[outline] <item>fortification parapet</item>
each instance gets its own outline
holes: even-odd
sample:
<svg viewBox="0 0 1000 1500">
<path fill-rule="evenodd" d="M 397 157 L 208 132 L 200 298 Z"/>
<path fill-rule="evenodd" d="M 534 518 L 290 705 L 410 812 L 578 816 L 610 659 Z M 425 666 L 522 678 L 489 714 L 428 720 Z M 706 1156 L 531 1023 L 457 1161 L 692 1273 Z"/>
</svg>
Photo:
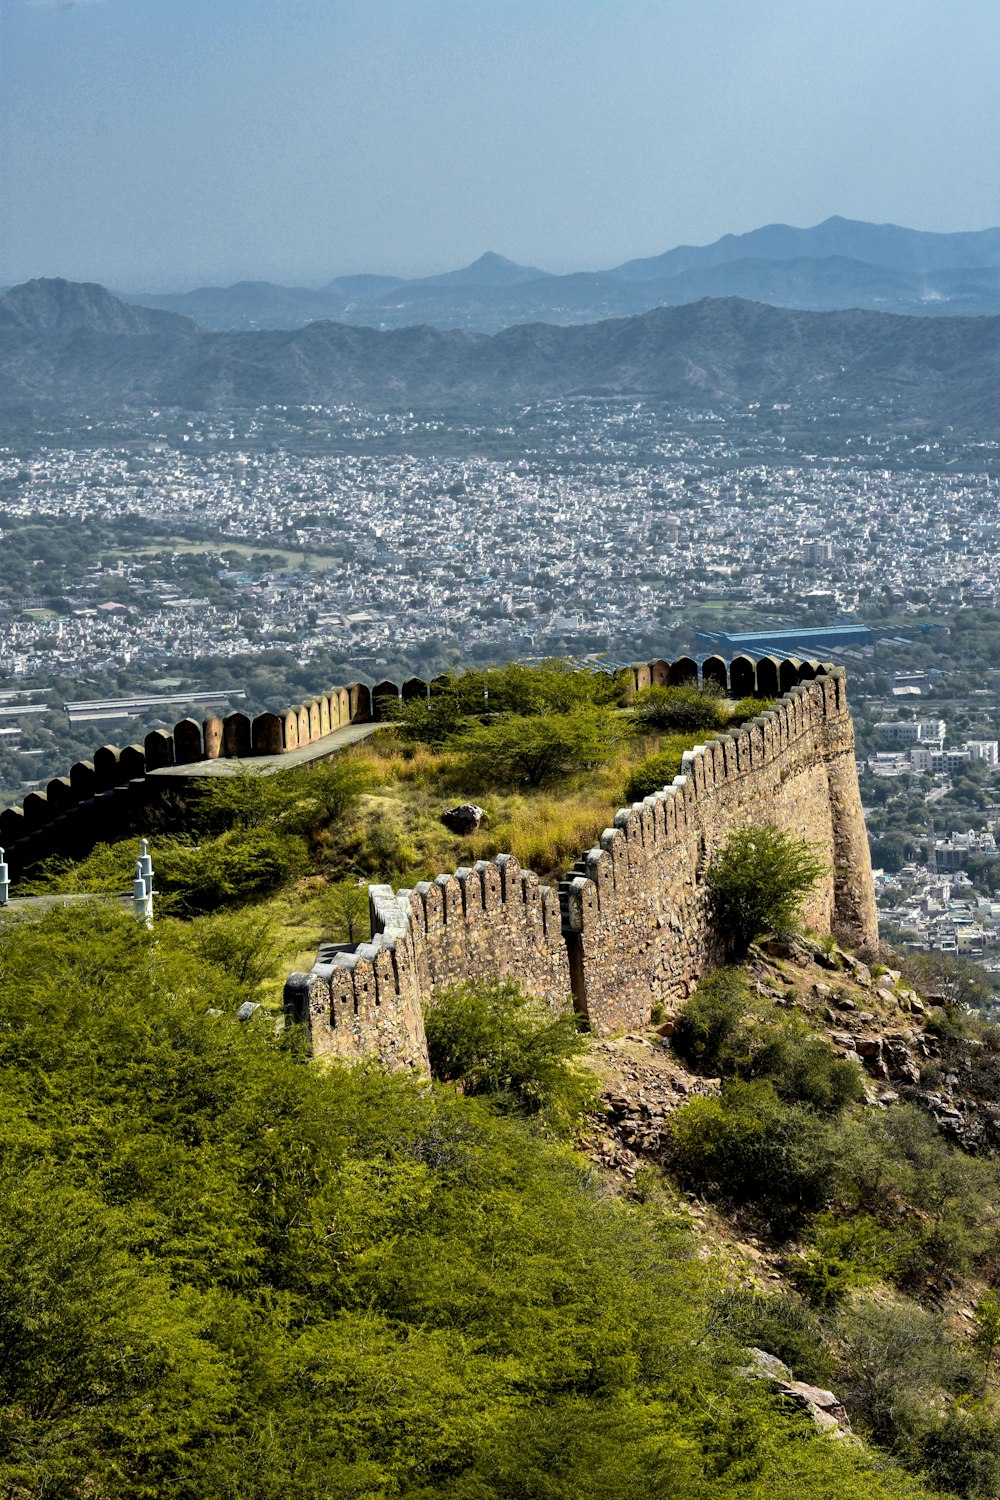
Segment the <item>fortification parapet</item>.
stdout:
<svg viewBox="0 0 1000 1500">
<path fill-rule="evenodd" d="M 806 921 L 821 931 L 835 931 L 856 944 L 871 946 L 877 939 L 876 916 L 843 672 L 818 663 L 737 658 L 729 664 L 710 658 L 702 676 L 740 697 L 785 688 L 780 698 L 757 718 L 691 747 L 673 784 L 618 812 L 595 846 L 582 854 L 554 893 L 505 854 L 418 885 L 412 892 L 372 887 L 372 931 L 396 957 L 396 973 L 405 972 L 410 1021 L 437 988 L 477 978 L 510 977 L 559 1008 L 568 994 L 597 1034 L 648 1024 L 654 1007 L 668 1009 L 686 996 L 704 972 L 724 957 L 723 935 L 714 930 L 704 876 L 713 856 L 736 827 L 767 822 L 814 845 L 827 869 L 805 906 Z M 318 1011 L 296 1001 L 294 985 L 289 993 L 290 1013 L 310 1016 L 315 1050 L 343 1056 L 365 1055 L 366 1037 L 357 1027 L 331 1045 Z M 690 680 L 691 661 L 656 661 L 631 668 L 625 700 L 646 686 Z M 408 1042 L 394 1053 L 424 1067 L 425 1055 L 409 1022 Z M 311 976 L 292 976 L 304 994 L 314 992 L 323 957 Z"/>
<path fill-rule="evenodd" d="M 594 847 L 584 852 L 555 891 L 505 854 L 420 884 L 411 892 L 371 887 L 371 942 L 322 949 L 310 974 L 291 975 L 285 990 L 289 1016 L 309 1024 L 316 1053 L 348 1059 L 376 1055 L 386 1067 L 427 1066 L 421 1007 L 435 989 L 473 979 L 508 976 L 559 1010 L 571 999 L 598 1033 L 648 1023 L 654 1006 L 670 1008 L 723 953 L 706 900 L 704 870 L 731 830 L 743 824 L 769 822 L 816 845 L 829 870 L 806 905 L 807 921 L 864 948 L 877 940 L 876 914 L 843 671 L 817 662 L 707 658 L 700 675 L 735 697 L 782 695 L 754 720 L 691 747 L 673 784 L 617 813 Z M 392 704 L 429 696 L 440 683 L 410 677 L 401 687 L 389 682 L 338 688 L 283 713 L 181 721 L 171 731 L 152 731 L 143 746 L 105 747 L 14 809 L 0 813 L 0 836 L 14 873 L 52 852 L 82 853 L 96 840 L 136 832 L 147 809 L 148 773 L 225 754 L 282 755 L 349 724 L 378 720 Z M 699 671 L 692 658 L 638 664 L 625 676 L 624 702 L 644 687 L 690 681 Z"/>
</svg>

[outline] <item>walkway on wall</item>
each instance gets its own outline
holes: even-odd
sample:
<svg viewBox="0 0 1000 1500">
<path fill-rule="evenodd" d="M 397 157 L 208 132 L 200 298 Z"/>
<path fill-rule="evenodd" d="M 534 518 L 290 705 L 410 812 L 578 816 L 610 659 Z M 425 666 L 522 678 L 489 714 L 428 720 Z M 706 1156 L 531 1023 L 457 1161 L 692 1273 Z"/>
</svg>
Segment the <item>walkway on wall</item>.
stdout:
<svg viewBox="0 0 1000 1500">
<path fill-rule="evenodd" d="M 231 776 L 239 771 L 250 769 L 267 774 L 290 769 L 326 758 L 359 742 L 388 727 L 385 723 L 363 723 L 346 726 L 294 750 L 270 755 L 256 756 L 249 760 L 231 757 L 161 767 L 146 773 L 148 778 L 174 777 L 179 778 Z"/>
</svg>

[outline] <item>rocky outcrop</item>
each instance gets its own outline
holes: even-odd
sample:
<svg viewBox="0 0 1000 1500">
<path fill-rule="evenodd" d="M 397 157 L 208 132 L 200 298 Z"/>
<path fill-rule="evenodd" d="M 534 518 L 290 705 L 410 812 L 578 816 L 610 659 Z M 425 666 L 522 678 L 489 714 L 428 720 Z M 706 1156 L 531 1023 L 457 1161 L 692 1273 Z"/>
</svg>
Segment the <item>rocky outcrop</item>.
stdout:
<svg viewBox="0 0 1000 1500">
<path fill-rule="evenodd" d="M 777 1394 L 809 1416 L 817 1427 L 824 1431 L 839 1435 L 851 1434 L 851 1425 L 845 1406 L 833 1392 L 794 1379 L 788 1366 L 775 1356 L 761 1349 L 750 1347 L 747 1351 L 752 1363 L 743 1372 L 747 1377 L 767 1380 L 772 1383 Z"/>
</svg>

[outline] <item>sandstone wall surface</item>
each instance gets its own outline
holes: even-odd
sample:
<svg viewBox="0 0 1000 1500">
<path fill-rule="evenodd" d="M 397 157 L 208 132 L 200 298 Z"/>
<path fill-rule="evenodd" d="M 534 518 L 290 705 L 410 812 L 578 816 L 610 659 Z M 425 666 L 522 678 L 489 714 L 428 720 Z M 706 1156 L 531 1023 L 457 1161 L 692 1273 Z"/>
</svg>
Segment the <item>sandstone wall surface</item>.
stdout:
<svg viewBox="0 0 1000 1500">
<path fill-rule="evenodd" d="M 689 993 L 699 977 L 722 959 L 722 935 L 713 929 L 703 877 L 714 853 L 737 826 L 770 823 L 815 845 L 828 870 L 804 908 L 805 922 L 858 948 L 877 942 L 877 919 L 843 672 L 810 664 L 757 663 L 757 680 L 788 688 L 773 708 L 753 721 L 690 750 L 675 783 L 618 814 L 595 847 L 584 854 L 555 894 L 507 855 L 395 894 L 387 887 L 372 887 L 372 943 L 318 962 L 310 974 L 291 975 L 285 990 L 289 1019 L 309 1022 L 315 1053 L 346 1058 L 377 1057 L 385 1067 L 428 1066 L 420 1008 L 436 988 L 476 978 L 512 978 L 556 1008 L 573 1002 L 598 1035 L 649 1023 L 653 1006 L 668 1008 Z M 690 676 L 696 665 L 649 663 L 635 685 Z M 746 662 L 731 663 L 730 682 L 746 680 Z M 710 675 L 717 677 L 726 665 L 712 660 Z"/>
</svg>

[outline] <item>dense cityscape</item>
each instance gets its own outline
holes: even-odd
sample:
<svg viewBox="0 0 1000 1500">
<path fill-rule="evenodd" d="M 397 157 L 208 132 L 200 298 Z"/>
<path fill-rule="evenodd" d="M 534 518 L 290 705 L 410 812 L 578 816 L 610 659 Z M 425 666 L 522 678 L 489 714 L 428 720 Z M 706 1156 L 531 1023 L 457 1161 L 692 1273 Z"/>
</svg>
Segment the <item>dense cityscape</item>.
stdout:
<svg viewBox="0 0 1000 1500">
<path fill-rule="evenodd" d="M 703 654 L 735 632 L 791 631 L 842 628 L 800 654 L 827 655 L 848 665 L 873 842 L 885 921 L 918 941 L 992 962 L 1000 916 L 993 886 L 997 706 L 989 673 L 974 690 L 950 650 L 951 626 L 996 609 L 1000 443 L 895 431 L 874 412 L 868 434 L 852 412 L 849 435 L 789 407 L 711 412 L 665 408 L 651 401 L 591 399 L 490 414 L 270 408 L 224 420 L 158 412 L 0 452 L 0 528 L 8 564 L 0 585 L 0 799 L 12 803 L 108 735 L 122 743 L 201 705 L 276 707 L 330 680 L 431 673 L 453 662 L 559 655 L 619 662 L 685 650 Z M 887 847 L 883 836 L 904 803 L 907 843 Z M 947 700 L 948 724 L 932 705 Z"/>
<path fill-rule="evenodd" d="M 70 523 L 84 544 L 60 560 L 43 541 L 26 572 L 7 572 L 0 589 L 4 677 L 24 680 L 51 668 L 87 673 L 114 662 L 158 672 L 180 657 L 237 656 L 281 643 L 301 657 L 330 651 L 362 671 L 390 658 L 419 664 L 460 651 L 601 651 L 620 657 L 632 641 L 655 641 L 714 611 L 721 629 L 853 617 L 879 596 L 899 598 L 911 611 L 994 604 L 998 588 L 992 563 L 1000 533 L 1000 445 L 873 436 L 845 441 L 846 457 L 809 449 L 751 413 L 704 415 L 661 411 L 649 403 L 587 401 L 542 407 L 512 415 L 509 425 L 450 427 L 443 421 L 349 411 L 315 414 L 309 445 L 260 441 L 277 423 L 273 412 L 241 426 L 189 420 L 181 432 L 138 441 L 0 451 L 1 516 L 8 546 L 18 527 Z M 141 525 L 149 534 L 95 549 L 83 566 L 87 527 Z"/>
</svg>

